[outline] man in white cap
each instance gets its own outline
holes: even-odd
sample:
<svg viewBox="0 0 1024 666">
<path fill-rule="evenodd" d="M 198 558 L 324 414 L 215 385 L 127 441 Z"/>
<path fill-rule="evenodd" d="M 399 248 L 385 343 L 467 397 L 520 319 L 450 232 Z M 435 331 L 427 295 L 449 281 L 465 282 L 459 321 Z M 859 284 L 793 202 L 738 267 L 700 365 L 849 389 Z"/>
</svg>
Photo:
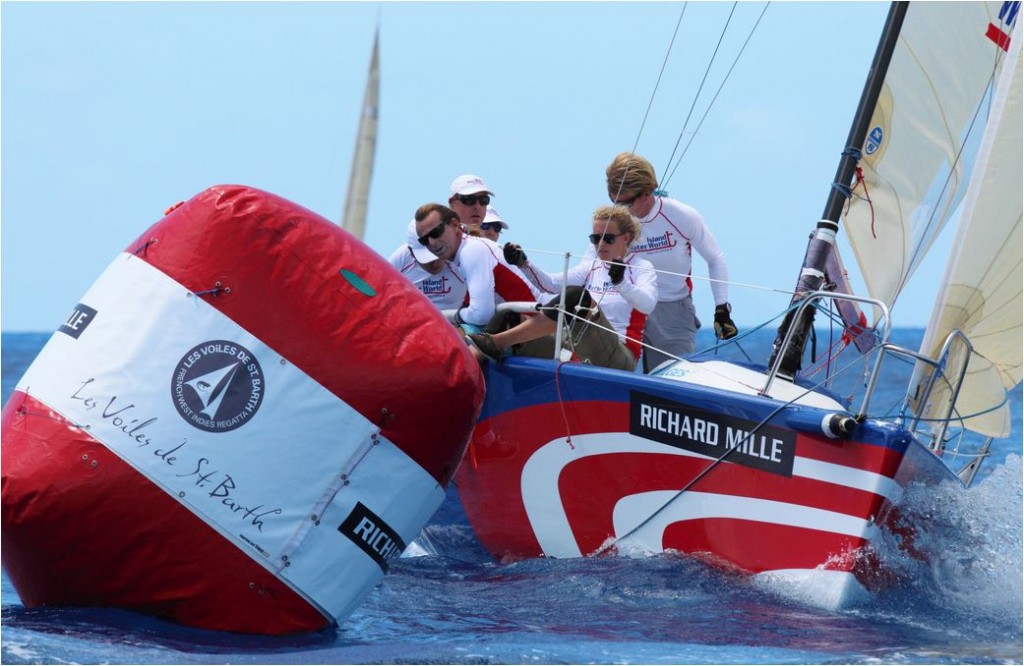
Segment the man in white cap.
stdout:
<svg viewBox="0 0 1024 666">
<path fill-rule="evenodd" d="M 415 213 L 416 242 L 440 259 L 451 262 L 455 272 L 464 277 L 468 301 L 453 314 L 452 322 L 469 332 L 479 332 L 495 318 L 498 303 L 506 301 L 538 301 L 542 292 L 526 279 L 518 269 L 508 264 L 501 249 L 493 241 L 463 233 L 459 217 L 454 210 L 436 203 L 422 205 Z"/>
<path fill-rule="evenodd" d="M 500 235 L 502 231 L 508 229 L 509 225 L 503 220 L 493 206 L 486 207 L 486 213 L 480 225 L 480 230 L 481 236 L 497 243 Z"/>
<path fill-rule="evenodd" d="M 441 310 L 454 310 L 467 304 L 467 289 L 465 280 L 461 274 L 455 270 L 449 261 L 439 258 L 431 252 L 426 245 L 420 243 L 415 218 L 408 224 L 406 243 L 398 247 L 389 258 L 391 265 L 398 270 L 436 306 Z"/>
<path fill-rule="evenodd" d="M 488 188 L 481 177 L 470 174 L 465 174 L 458 177 L 451 183 L 450 188 L 449 206 L 458 214 L 461 222 L 472 235 L 477 236 L 482 235 L 480 227 L 484 220 L 487 208 L 494 194 Z"/>
</svg>

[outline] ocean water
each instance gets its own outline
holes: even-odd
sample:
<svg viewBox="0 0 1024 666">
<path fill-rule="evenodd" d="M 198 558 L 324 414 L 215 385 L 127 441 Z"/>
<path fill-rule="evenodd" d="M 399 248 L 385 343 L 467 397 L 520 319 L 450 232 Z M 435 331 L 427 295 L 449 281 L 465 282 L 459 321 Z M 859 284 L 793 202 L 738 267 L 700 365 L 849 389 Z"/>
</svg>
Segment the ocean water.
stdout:
<svg viewBox="0 0 1024 666">
<path fill-rule="evenodd" d="M 1013 436 L 998 443 L 972 488 L 935 493 L 908 493 L 908 509 L 928 516 L 929 535 L 946 553 L 941 565 L 925 566 L 883 546 L 882 557 L 899 576 L 898 585 L 852 608 L 832 613 L 792 601 L 775 589 L 754 586 L 748 579 L 712 568 L 679 555 L 495 562 L 480 547 L 467 523 L 454 486 L 426 529 L 344 625 L 314 634 L 281 638 L 244 636 L 191 629 L 127 611 L 104 609 L 26 609 L 4 573 L 0 590 L 0 660 L 4 663 L 362 664 L 373 663 L 531 664 L 536 663 L 750 664 L 769 663 L 1021 664 L 1023 659 L 1022 554 L 1021 389 L 1011 394 Z M 2 397 L 4 401 L 49 336 L 45 334 L 2 334 Z M 896 330 L 895 342 L 914 348 L 921 330 Z M 880 399 L 898 399 L 903 385 L 880 386 Z M 751 344 L 761 354 L 768 339 Z"/>
</svg>

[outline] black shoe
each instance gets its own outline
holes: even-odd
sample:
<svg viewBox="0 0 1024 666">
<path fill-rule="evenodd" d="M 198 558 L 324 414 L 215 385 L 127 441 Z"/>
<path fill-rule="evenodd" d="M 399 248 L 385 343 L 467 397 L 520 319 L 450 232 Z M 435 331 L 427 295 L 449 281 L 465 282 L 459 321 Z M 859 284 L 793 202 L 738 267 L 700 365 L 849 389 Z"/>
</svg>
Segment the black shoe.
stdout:
<svg viewBox="0 0 1024 666">
<path fill-rule="evenodd" d="M 487 333 L 473 333 L 466 336 L 471 347 L 488 359 L 498 362 L 502 356 L 502 352 L 498 348 L 491 335 Z"/>
</svg>

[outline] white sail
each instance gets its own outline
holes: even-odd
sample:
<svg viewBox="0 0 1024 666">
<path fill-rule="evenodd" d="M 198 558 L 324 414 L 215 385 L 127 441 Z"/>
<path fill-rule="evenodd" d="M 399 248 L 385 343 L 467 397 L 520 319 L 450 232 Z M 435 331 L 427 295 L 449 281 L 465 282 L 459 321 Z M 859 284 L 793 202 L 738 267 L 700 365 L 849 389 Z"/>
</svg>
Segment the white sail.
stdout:
<svg viewBox="0 0 1024 666">
<path fill-rule="evenodd" d="M 964 422 L 968 429 L 996 438 L 1010 435 L 1010 415 L 1004 392 L 1022 380 L 1022 297 L 1022 217 L 1024 142 L 1022 135 L 1022 83 L 1021 36 L 1019 26 L 1012 36 L 1007 64 L 993 96 L 991 117 L 979 153 L 979 158 L 965 200 L 943 287 L 939 294 L 920 352 L 935 359 L 950 331 L 961 330 L 974 345 L 966 378 L 955 403 L 958 415 L 981 414 Z M 947 405 L 952 387 L 938 383 L 928 404 L 921 407 L 922 416 L 941 419 L 943 405 Z M 965 349 L 957 344 L 949 362 L 950 369 L 962 367 Z"/>
<path fill-rule="evenodd" d="M 370 185 L 374 163 L 378 116 L 379 82 L 379 57 L 378 53 L 379 31 L 375 35 L 368 76 L 363 102 L 341 226 L 359 239 L 363 239 L 366 221 Z"/>
<path fill-rule="evenodd" d="M 843 222 L 870 295 L 892 306 L 908 279 L 963 198 L 987 114 L 982 102 L 1005 58 L 1001 35 L 1008 33 L 1004 21 L 1014 3 L 986 2 L 911 2 L 862 151 L 863 180 L 857 183 Z"/>
</svg>

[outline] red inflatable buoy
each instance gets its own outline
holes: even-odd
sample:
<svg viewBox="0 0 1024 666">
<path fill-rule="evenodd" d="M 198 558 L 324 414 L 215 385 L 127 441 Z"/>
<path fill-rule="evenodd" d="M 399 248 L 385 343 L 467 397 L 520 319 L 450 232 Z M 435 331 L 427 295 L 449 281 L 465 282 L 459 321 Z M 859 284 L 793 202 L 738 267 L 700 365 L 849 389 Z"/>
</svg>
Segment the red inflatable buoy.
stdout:
<svg viewBox="0 0 1024 666">
<path fill-rule="evenodd" d="M 241 186 L 217 186 L 172 209 L 114 260 L 44 347 L 5 406 L 2 419 L 2 560 L 25 606 L 108 606 L 138 610 L 202 628 L 268 634 L 317 630 L 344 619 L 356 607 L 439 506 L 479 414 L 484 388 L 479 368 L 461 338 L 424 297 L 372 250 L 320 216 L 274 195 Z"/>
</svg>

